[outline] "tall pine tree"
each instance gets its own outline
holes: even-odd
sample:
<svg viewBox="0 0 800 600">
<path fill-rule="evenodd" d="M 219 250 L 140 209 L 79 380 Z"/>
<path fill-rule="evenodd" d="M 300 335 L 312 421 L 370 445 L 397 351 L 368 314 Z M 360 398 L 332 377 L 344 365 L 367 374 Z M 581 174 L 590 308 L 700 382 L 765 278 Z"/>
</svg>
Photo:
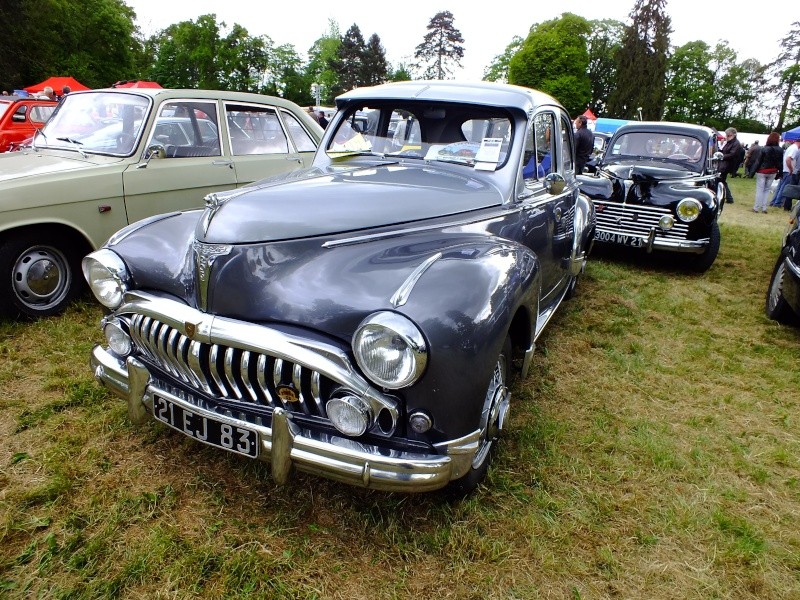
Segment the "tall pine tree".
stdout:
<svg viewBox="0 0 800 600">
<path fill-rule="evenodd" d="M 338 51 L 335 69 L 338 76 L 338 85 L 334 90 L 334 96 L 352 89 L 358 87 L 361 83 L 361 75 L 363 68 L 366 46 L 359 27 L 354 23 L 343 36 Z"/>
<path fill-rule="evenodd" d="M 609 113 L 615 117 L 629 119 L 639 117 L 639 109 L 644 120 L 660 120 L 663 112 L 666 98 L 666 76 L 671 28 L 671 20 L 665 11 L 666 0 L 637 0 L 630 15 L 632 22 L 625 29 L 620 50 L 617 55 L 617 84 L 609 99 Z"/>
<path fill-rule="evenodd" d="M 424 37 L 423 42 L 416 47 L 414 58 L 420 61 L 416 66 L 424 78 L 442 80 L 453 74 L 454 67 L 461 67 L 461 61 L 464 55 L 463 38 L 459 30 L 454 27 L 454 18 L 452 13 L 448 11 L 442 11 L 433 16 L 427 27 L 428 32 Z"/>
<path fill-rule="evenodd" d="M 388 78 L 389 66 L 386 58 L 385 51 L 377 34 L 372 34 L 367 43 L 363 58 L 361 80 L 361 84 L 366 86 L 377 85 L 386 82 Z"/>
</svg>

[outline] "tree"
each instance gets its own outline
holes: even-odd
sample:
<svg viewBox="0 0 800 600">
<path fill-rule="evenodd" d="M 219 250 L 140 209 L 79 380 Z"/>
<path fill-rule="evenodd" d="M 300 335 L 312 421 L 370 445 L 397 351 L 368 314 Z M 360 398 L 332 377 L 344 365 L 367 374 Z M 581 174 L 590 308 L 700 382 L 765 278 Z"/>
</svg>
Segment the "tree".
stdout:
<svg viewBox="0 0 800 600">
<path fill-rule="evenodd" d="M 409 81 L 413 79 L 411 72 L 411 67 L 404 63 L 400 63 L 395 70 L 391 68 L 388 76 L 388 80 L 393 82 L 404 81 Z"/>
<path fill-rule="evenodd" d="M 625 27 L 621 48 L 617 55 L 617 84 L 609 99 L 609 112 L 621 118 L 634 118 L 640 111 L 643 118 L 651 120 L 661 120 L 666 97 L 665 80 L 669 47 L 669 36 L 671 32 L 671 20 L 665 9 L 666 0 L 637 0 L 630 15 L 632 23 Z"/>
<path fill-rule="evenodd" d="M 134 21 L 136 13 L 121 0 L 4 0 L 0 6 L 0 20 L 3 24 L 3 34 L 0 38 L 0 85 L 5 89 L 21 88 L 38 82 L 47 77 L 55 75 L 70 75 L 90 87 L 104 87 L 118 80 L 132 77 L 136 72 L 136 60 L 141 47 Z"/>
<path fill-rule="evenodd" d="M 423 37 L 423 42 L 416 47 L 414 58 L 419 61 L 416 66 L 424 78 L 442 80 L 453 74 L 454 67 L 461 67 L 461 61 L 464 55 L 463 38 L 459 30 L 454 27 L 454 17 L 450 11 L 442 11 L 432 17 L 427 27 L 428 33 Z"/>
<path fill-rule="evenodd" d="M 621 42 L 624 30 L 624 23 L 614 20 L 597 20 L 590 21 L 591 31 L 587 40 L 587 48 L 589 59 L 587 70 L 591 88 L 591 104 L 598 116 L 607 112 L 608 99 L 615 87 L 617 82 L 616 57 L 621 47 Z"/>
<path fill-rule="evenodd" d="M 485 68 L 483 76 L 483 80 L 487 81 L 504 82 L 508 82 L 508 69 L 511 58 L 519 51 L 522 46 L 524 41 L 522 37 L 518 36 L 514 36 L 502 54 L 495 56 L 492 62 Z"/>
<path fill-rule="evenodd" d="M 572 114 L 582 113 L 591 98 L 590 80 L 586 74 L 589 60 L 586 41 L 591 29 L 589 22 L 582 17 L 569 13 L 565 13 L 559 18 L 544 22 L 533 27 L 519 51 L 510 59 L 508 73 L 510 83 L 538 89 L 555 97 Z"/>
<path fill-rule="evenodd" d="M 776 60 L 770 66 L 772 71 L 778 82 L 773 89 L 779 94 L 781 99 L 776 129 L 782 130 L 787 119 L 790 104 L 794 106 L 795 113 L 790 117 L 789 122 L 800 120 L 800 113 L 797 108 L 798 102 L 797 96 L 800 91 L 800 21 L 795 21 L 792 25 L 790 31 L 780 42 L 781 50 Z"/>
<path fill-rule="evenodd" d="M 362 69 L 361 83 L 368 86 L 381 84 L 387 81 L 389 76 L 389 67 L 385 52 L 378 34 L 372 34 L 369 39 L 364 53 Z"/>
<path fill-rule="evenodd" d="M 363 37 L 358 26 L 354 23 L 344 35 L 339 46 L 334 66 L 338 79 L 337 85 L 333 90 L 334 96 L 359 86 L 363 72 L 366 47 Z"/>
<path fill-rule="evenodd" d="M 156 58 L 150 72 L 151 78 L 165 87 L 180 88 L 221 89 L 223 86 L 219 76 L 217 58 L 221 45 L 219 27 L 214 14 L 199 16 L 197 21 L 184 21 L 171 25 L 151 38 Z"/>
<path fill-rule="evenodd" d="M 334 67 L 337 60 L 339 47 L 342 41 L 338 25 L 334 20 L 330 19 L 328 25 L 328 31 L 315 41 L 308 53 L 309 57 L 305 72 L 309 85 L 316 83 L 322 85 L 321 103 L 331 103 L 334 97 L 332 91 L 338 87 L 338 75 Z"/>
<path fill-rule="evenodd" d="M 712 121 L 719 117 L 715 113 L 718 105 L 717 94 L 714 84 L 714 74 L 710 66 L 711 62 L 710 48 L 704 41 L 693 41 L 676 49 L 670 59 L 667 74 L 664 120 L 712 125 Z M 714 126 L 719 127 L 715 122 Z"/>
</svg>

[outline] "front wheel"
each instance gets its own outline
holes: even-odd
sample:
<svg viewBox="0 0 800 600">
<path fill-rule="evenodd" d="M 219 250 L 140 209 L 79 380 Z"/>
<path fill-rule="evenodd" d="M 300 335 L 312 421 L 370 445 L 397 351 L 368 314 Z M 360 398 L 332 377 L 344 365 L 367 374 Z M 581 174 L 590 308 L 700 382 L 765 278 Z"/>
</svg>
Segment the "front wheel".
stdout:
<svg viewBox="0 0 800 600">
<path fill-rule="evenodd" d="M 50 316 L 60 313 L 75 298 L 82 288 L 80 273 L 80 256 L 65 243 L 61 244 L 40 233 L 28 232 L 14 235 L 6 240 L 0 247 L 0 276 L 4 282 L 0 288 L 0 314 L 13 318 L 22 317 L 32 319 Z"/>
<path fill-rule="evenodd" d="M 709 242 L 703 254 L 697 255 L 693 255 L 690 260 L 690 268 L 697 272 L 704 272 L 708 270 L 715 261 L 718 255 L 721 243 L 721 235 L 718 223 L 716 219 L 712 224 L 709 238 Z"/>
<path fill-rule="evenodd" d="M 786 252 L 782 250 L 773 270 L 766 297 L 765 310 L 767 316 L 771 319 L 784 324 L 793 324 L 797 322 L 798 318 L 790 307 L 785 298 L 783 292 L 783 288 L 786 271 L 785 264 Z"/>
<path fill-rule="evenodd" d="M 506 419 L 510 401 L 510 393 L 508 388 L 511 371 L 512 349 L 510 337 L 506 337 L 503 347 L 497 359 L 488 384 L 480 419 L 480 437 L 478 449 L 473 459 L 471 467 L 468 473 L 456 480 L 451 481 L 448 487 L 448 491 L 455 496 L 463 496 L 470 493 L 485 479 L 491 459 L 493 446 L 498 439 Z"/>
</svg>

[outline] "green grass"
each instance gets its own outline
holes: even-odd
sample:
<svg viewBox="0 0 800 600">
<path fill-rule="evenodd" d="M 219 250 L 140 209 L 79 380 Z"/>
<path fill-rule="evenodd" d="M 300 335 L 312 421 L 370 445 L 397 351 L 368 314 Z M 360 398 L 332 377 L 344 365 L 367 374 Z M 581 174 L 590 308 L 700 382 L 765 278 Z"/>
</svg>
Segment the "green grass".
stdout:
<svg viewBox="0 0 800 600">
<path fill-rule="evenodd" d="M 367 491 L 300 474 L 287 487 L 275 488 L 266 466 L 210 449 L 152 422 L 136 429 L 127 420 L 125 406 L 94 383 L 87 363 L 91 345 L 100 340 L 98 308 L 87 299 L 59 318 L 28 324 L 0 323 L 0 598 L 503 598 L 667 598 L 791 599 L 800 597 L 800 443 L 798 434 L 800 330 L 779 325 L 764 317 L 764 295 L 788 216 L 777 208 L 767 215 L 752 214 L 753 180 L 731 180 L 736 203 L 726 206 L 721 219 L 722 247 L 718 261 L 705 275 L 686 273 L 667 259 L 599 253 L 592 257 L 575 299 L 563 305 L 539 341 L 530 376 L 514 385 L 511 422 L 484 487 L 455 505 L 439 493 L 411 496 Z"/>
</svg>

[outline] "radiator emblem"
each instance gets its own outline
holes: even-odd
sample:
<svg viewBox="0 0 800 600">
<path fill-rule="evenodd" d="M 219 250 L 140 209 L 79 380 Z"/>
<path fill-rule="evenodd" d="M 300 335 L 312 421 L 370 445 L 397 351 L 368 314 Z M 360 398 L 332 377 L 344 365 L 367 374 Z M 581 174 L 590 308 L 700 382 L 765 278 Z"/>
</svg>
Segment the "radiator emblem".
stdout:
<svg viewBox="0 0 800 600">
<path fill-rule="evenodd" d="M 196 274 L 197 296 L 198 307 L 202 310 L 207 309 L 208 289 L 211 269 L 215 260 L 221 256 L 225 256 L 231 252 L 233 247 L 231 245 L 217 244 L 205 244 L 195 240 L 193 246 L 195 261 Z"/>
<path fill-rule="evenodd" d="M 184 325 L 185 332 L 187 337 L 193 340 L 197 330 L 197 324 L 189 322 L 185 322 Z"/>
<path fill-rule="evenodd" d="M 290 385 L 279 385 L 276 389 L 279 397 L 285 402 L 293 403 L 299 401 L 299 396 L 296 389 Z"/>
</svg>

